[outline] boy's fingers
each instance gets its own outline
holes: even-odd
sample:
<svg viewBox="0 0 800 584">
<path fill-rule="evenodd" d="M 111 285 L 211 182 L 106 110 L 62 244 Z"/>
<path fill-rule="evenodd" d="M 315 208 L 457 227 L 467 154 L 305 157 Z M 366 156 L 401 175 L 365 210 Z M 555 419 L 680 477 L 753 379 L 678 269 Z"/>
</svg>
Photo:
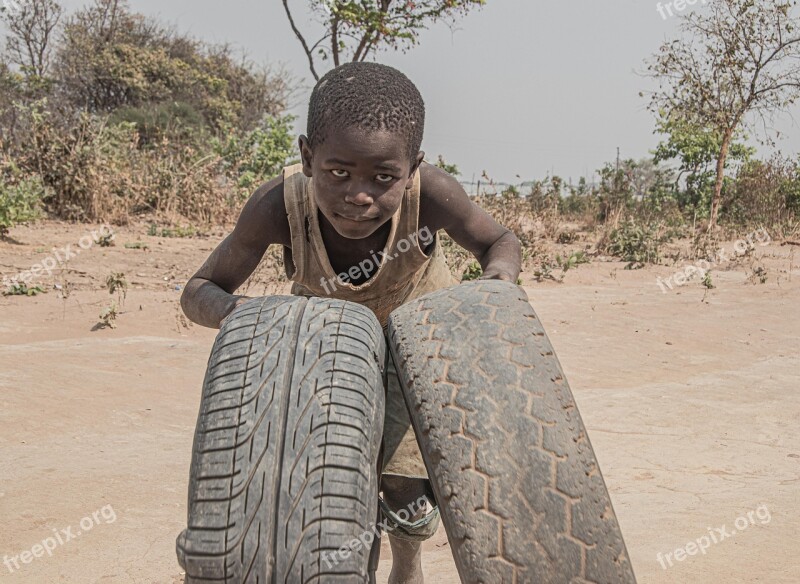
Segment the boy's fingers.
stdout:
<svg viewBox="0 0 800 584">
<path fill-rule="evenodd" d="M 237 308 L 241 305 L 253 299 L 250 297 L 242 296 L 236 301 L 235 308 Z"/>
<path fill-rule="evenodd" d="M 252 299 L 251 297 L 242 296 L 237 299 L 232 310 L 220 321 L 219 327 L 221 328 L 236 310 L 240 305 Z"/>
<path fill-rule="evenodd" d="M 481 280 L 496 280 L 511 281 L 511 277 L 506 274 L 498 273 L 500 274 L 491 274 L 482 276 L 477 279 Z"/>
</svg>

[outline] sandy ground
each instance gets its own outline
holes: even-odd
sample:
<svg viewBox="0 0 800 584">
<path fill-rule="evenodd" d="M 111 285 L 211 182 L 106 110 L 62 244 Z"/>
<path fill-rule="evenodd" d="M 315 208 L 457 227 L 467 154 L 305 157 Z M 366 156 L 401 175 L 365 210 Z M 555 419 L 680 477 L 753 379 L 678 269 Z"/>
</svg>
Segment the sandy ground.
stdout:
<svg viewBox="0 0 800 584">
<path fill-rule="evenodd" d="M 796 583 L 800 577 L 797 536 L 800 531 L 800 252 L 800 248 L 775 244 L 758 248 L 747 261 L 727 262 L 713 272 L 714 289 L 708 292 L 696 281 L 663 293 L 655 281 L 675 273 L 677 266 L 624 271 L 622 263 L 597 261 L 569 273 L 564 284 L 525 282 L 532 303 L 545 324 L 571 384 L 597 454 L 640 582 L 682 584 L 720 582 Z M 215 332 L 185 323 L 178 308 L 178 290 L 219 239 L 165 239 L 146 236 L 144 228 L 118 230 L 115 247 L 87 249 L 68 262 L 68 271 L 41 280 L 49 293 L 33 297 L 0 297 L 0 553 L 0 581 L 9 583 L 92 582 L 178 583 L 183 580 L 174 553 L 174 539 L 186 523 L 186 498 L 191 448 L 203 373 Z M 16 243 L 0 242 L 0 274 L 10 276 L 46 258 L 52 246 L 77 245 L 87 227 L 50 223 L 13 231 Z M 424 563 L 428 583 L 447 584 L 459 582 L 442 529 L 426 546 Z M 131 285 L 116 329 L 97 329 L 98 315 L 111 300 L 103 285 L 110 272 L 124 272 Z M 757 264 L 766 269 L 766 284 L 747 281 Z M 384 547 L 380 582 L 387 580 L 390 552 Z M 55 283 L 72 289 L 65 300 L 52 288 Z M 51 537 L 58 542 L 49 552 L 36 545 Z M 123 247 L 132 241 L 146 242 L 148 251 Z M 702 554 L 696 549 L 714 536 Z"/>
</svg>

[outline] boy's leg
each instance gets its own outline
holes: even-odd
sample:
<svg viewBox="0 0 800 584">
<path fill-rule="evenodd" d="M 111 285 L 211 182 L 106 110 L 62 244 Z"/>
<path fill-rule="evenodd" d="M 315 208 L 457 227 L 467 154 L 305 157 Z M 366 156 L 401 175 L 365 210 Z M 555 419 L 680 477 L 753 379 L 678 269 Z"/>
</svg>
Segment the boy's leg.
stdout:
<svg viewBox="0 0 800 584">
<path fill-rule="evenodd" d="M 419 521 L 426 516 L 426 507 L 416 509 L 418 500 L 425 497 L 427 480 L 410 478 L 393 475 L 383 475 L 382 480 L 383 501 L 388 509 L 401 519 L 406 516 L 402 511 L 409 510 L 416 511 L 407 515 L 409 522 Z M 398 528 L 388 532 L 389 540 L 392 551 L 392 569 L 389 577 L 388 584 L 423 584 L 423 576 L 421 560 L 421 541 L 415 541 L 394 535 Z M 392 524 L 391 518 L 386 518 L 387 523 Z"/>
<path fill-rule="evenodd" d="M 384 455 L 381 488 L 383 493 L 382 510 L 392 551 L 393 561 L 389 584 L 422 584 L 423 580 L 421 561 L 421 542 L 434 534 L 439 523 L 438 509 L 427 510 L 435 505 L 424 464 L 408 414 L 394 364 L 389 356 L 387 371 L 387 390 L 384 429 Z"/>
</svg>

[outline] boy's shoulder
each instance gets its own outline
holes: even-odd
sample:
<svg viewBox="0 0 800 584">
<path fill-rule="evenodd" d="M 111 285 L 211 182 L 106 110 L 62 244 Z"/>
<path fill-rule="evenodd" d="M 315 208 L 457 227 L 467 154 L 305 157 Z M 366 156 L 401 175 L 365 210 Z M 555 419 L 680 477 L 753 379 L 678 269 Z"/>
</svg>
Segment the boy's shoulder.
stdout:
<svg viewBox="0 0 800 584">
<path fill-rule="evenodd" d="M 419 167 L 420 179 L 420 223 L 426 225 L 432 230 L 438 230 L 447 226 L 455 208 L 471 203 L 465 191 L 457 179 L 442 169 L 432 164 L 423 161 Z"/>
<path fill-rule="evenodd" d="M 262 237 L 266 234 L 270 238 L 269 242 L 291 247 L 291 236 L 285 203 L 283 171 L 277 176 L 262 185 L 250 196 L 242 211 L 236 227 L 246 232 Z"/>
<path fill-rule="evenodd" d="M 452 188 L 460 188 L 460 183 L 450 174 L 441 168 L 435 165 L 423 160 L 419 166 L 420 178 L 420 186 L 423 193 L 435 195 Z"/>
</svg>

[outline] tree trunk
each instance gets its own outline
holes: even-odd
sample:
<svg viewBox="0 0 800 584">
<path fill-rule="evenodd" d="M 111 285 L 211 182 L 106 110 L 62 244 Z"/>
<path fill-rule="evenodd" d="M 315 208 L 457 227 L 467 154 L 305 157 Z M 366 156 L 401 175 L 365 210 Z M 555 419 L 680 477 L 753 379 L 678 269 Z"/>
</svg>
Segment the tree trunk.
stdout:
<svg viewBox="0 0 800 584">
<path fill-rule="evenodd" d="M 721 202 L 721 195 L 724 179 L 724 173 L 725 165 L 733 132 L 732 130 L 726 129 L 724 133 L 721 148 L 718 156 L 716 168 L 716 179 L 709 220 L 708 229 L 710 231 L 716 226 Z"/>
</svg>

